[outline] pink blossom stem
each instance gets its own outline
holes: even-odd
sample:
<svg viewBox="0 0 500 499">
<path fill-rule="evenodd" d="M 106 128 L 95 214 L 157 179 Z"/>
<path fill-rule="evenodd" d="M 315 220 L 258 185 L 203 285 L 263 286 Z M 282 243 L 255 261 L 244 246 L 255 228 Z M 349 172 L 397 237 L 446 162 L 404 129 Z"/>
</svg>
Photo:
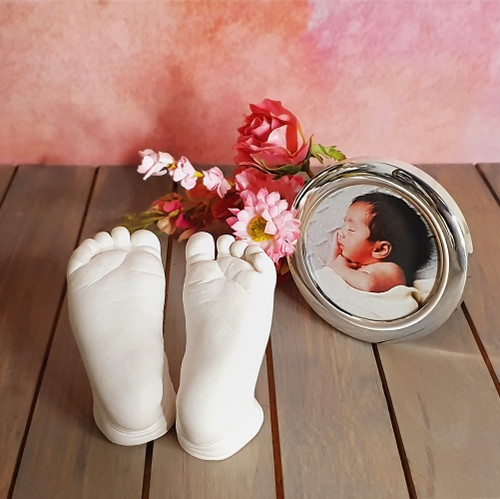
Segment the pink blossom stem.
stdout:
<svg viewBox="0 0 500 499">
<path fill-rule="evenodd" d="M 310 170 L 310 165 L 308 162 L 303 168 L 303 170 L 308 176 L 311 180 L 314 176 L 314 175 L 311 169 Z"/>
</svg>

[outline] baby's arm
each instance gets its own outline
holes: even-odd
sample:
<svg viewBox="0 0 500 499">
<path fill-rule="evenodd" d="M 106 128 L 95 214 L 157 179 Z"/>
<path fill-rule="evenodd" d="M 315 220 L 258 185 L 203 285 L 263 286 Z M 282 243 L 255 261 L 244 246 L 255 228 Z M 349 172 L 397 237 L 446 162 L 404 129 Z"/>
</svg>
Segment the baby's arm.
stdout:
<svg viewBox="0 0 500 499">
<path fill-rule="evenodd" d="M 377 263 L 363 267 L 348 261 L 344 256 L 338 255 L 332 266 L 335 272 L 341 277 L 351 286 L 362 291 L 375 292 L 382 292 L 390 289 L 397 285 L 405 285 L 406 281 L 403 273 L 400 267 L 394 263 L 386 262 Z"/>
<path fill-rule="evenodd" d="M 374 286 L 374 276 L 363 270 L 359 269 L 359 266 L 349 261 L 343 256 L 339 254 L 334 261 L 332 267 L 335 272 L 351 286 L 357 289 L 367 291 L 371 291 Z"/>
</svg>

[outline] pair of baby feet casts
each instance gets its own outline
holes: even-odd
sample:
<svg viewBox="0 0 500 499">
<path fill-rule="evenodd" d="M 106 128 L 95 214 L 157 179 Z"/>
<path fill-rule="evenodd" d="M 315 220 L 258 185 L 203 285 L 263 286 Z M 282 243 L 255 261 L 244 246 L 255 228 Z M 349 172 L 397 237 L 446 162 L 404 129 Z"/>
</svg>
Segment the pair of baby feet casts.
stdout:
<svg viewBox="0 0 500 499">
<path fill-rule="evenodd" d="M 263 412 L 255 397 L 255 386 L 270 332 L 276 276 L 274 264 L 259 246 L 251 246 L 228 235 L 219 237 L 216 249 L 213 237 L 207 233 L 197 233 L 190 238 L 186 247 L 186 273 L 183 291 L 183 300 L 186 323 L 186 349 L 182 363 L 178 395 L 174 392 L 163 344 L 163 315 L 165 295 L 165 277 L 158 238 L 151 231 L 141 230 L 131 234 L 123 227 L 117 227 L 110 232 L 101 232 L 92 239 L 87 239 L 73 252 L 68 265 L 68 302 L 71 326 L 92 388 L 94 416 L 97 425 L 109 440 L 120 445 L 138 445 L 160 437 L 176 422 L 177 439 L 185 451 L 199 459 L 220 460 L 229 457 L 246 445 L 259 431 L 263 421 Z"/>
</svg>

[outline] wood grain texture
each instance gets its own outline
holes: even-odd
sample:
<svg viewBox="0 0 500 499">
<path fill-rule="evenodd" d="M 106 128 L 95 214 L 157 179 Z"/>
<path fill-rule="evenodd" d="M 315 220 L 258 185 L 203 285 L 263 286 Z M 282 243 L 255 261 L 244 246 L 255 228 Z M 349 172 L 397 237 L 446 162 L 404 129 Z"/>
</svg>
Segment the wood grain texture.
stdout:
<svg viewBox="0 0 500 499">
<path fill-rule="evenodd" d="M 26 445 L 14 493 L 15 498 L 33 498 L 33 484 L 36 484 L 37 496 L 55 498 L 82 497 L 102 498 L 117 497 L 140 497 L 142 493 L 146 446 L 126 447 L 111 444 L 99 431 L 93 421 L 91 391 L 78 350 L 71 333 L 66 304 L 64 303 L 63 312 L 58 323 Z M 171 185 L 169 181 L 143 183 L 132 168 L 125 167 L 99 169 L 83 232 L 83 237 L 91 236 L 101 229 L 111 229 L 125 212 L 146 209 L 152 200 L 164 193 Z"/>
<path fill-rule="evenodd" d="M 10 182 L 15 171 L 15 167 L 11 166 L 0 166 L 0 204 L 2 200 L 5 192 Z"/>
<path fill-rule="evenodd" d="M 500 199 L 500 163 L 492 164 L 491 162 L 486 164 L 482 164 L 478 165 L 478 169 L 486 178 L 488 182 L 495 192 L 497 199 Z"/>
<path fill-rule="evenodd" d="M 460 207 L 468 224 L 472 237 L 474 251 L 470 261 L 469 276 L 464 295 L 464 300 L 498 378 L 500 376 L 500 335 L 497 328 L 500 323 L 500 311 L 498 293 L 500 278 L 500 210 L 493 196 L 485 183 L 478 174 L 473 165 L 440 165 L 432 169 L 432 176 L 442 184 L 454 198 Z"/>
<path fill-rule="evenodd" d="M 176 499 L 182 497 L 193 497 L 211 499 L 248 499 L 256 497 L 269 498 L 275 497 L 275 486 L 271 427 L 266 365 L 264 361 L 257 384 L 256 391 L 257 399 L 264 409 L 264 424 L 257 436 L 239 452 L 227 460 L 216 462 L 198 460 L 184 452 L 177 441 L 174 427 L 166 436 L 154 442 L 154 448 L 151 479 L 151 497 L 162 497 Z M 165 342 L 171 375 L 176 389 L 178 388 L 181 363 L 185 347 L 185 325 L 182 301 L 182 290 L 185 270 L 184 243 L 173 240 L 170 257 L 168 295 L 165 320 Z"/>
<path fill-rule="evenodd" d="M 0 420 L 0 446 L 2 454 L 0 470 L 0 497 L 5 497 L 10 486 L 26 425 L 29 420 L 31 408 L 65 283 L 65 273 L 67 261 L 77 238 L 93 174 L 89 171 L 71 168 L 21 167 L 14 178 L 0 212 L 0 260 L 2 268 L 0 274 L 0 405 L 2 416 Z"/>
<path fill-rule="evenodd" d="M 64 167 L 0 167 L 0 196 L 5 193 L 0 215 L 0 495 L 7 498 L 12 477 L 16 478 L 13 498 L 87 498 L 266 498 L 277 497 L 272 441 L 278 434 L 269 413 L 277 413 L 282 479 L 285 498 L 409 497 L 402 462 L 410 469 L 410 490 L 418 497 L 500 497 L 500 401 L 497 377 L 500 373 L 500 309 L 496 292 L 500 278 L 500 165 L 482 165 L 432 165 L 423 167 L 453 195 L 468 221 L 474 244 L 463 311 L 459 308 L 439 330 L 421 339 L 377 346 L 385 382 L 381 380 L 371 346 L 336 332 L 309 308 L 290 279 L 277 285 L 272 333 L 272 370 L 264 362 L 257 385 L 257 396 L 265 411 L 265 424 L 256 438 L 232 458 L 219 462 L 200 461 L 183 452 L 177 441 L 175 428 L 149 446 L 123 447 L 108 442 L 93 423 L 91 391 L 70 329 L 64 293 L 66 264 L 82 230 L 81 239 L 114 226 L 125 212 L 140 211 L 172 188 L 168 176 L 142 181 L 133 167 L 80 168 Z M 165 311 L 165 344 L 171 375 L 177 388 L 185 341 L 182 295 L 185 244 L 161 236 L 162 252 L 167 256 L 167 299 Z M 268 374 L 273 373 L 275 392 L 269 394 Z M 403 454 L 400 458 L 394 433 L 400 435 Z M 393 428 L 389 409 L 393 411 L 397 426 Z M 391 397 L 388 409 L 383 386 Z"/>
<path fill-rule="evenodd" d="M 379 349 L 401 435 L 409 462 L 417 497 L 500 497 L 500 431 L 500 400 L 461 309 L 457 310 L 439 330 L 422 339 L 395 344 L 382 344 Z"/>
<path fill-rule="evenodd" d="M 165 312 L 164 327 L 165 349 L 168 358 L 171 377 L 176 391 L 178 390 L 179 384 L 181 364 L 185 348 L 185 323 L 182 296 L 182 289 L 184 281 L 185 269 L 185 242 L 171 241 L 171 245 L 167 270 L 167 300 Z"/>
<path fill-rule="evenodd" d="M 355 340 L 336 331 L 308 307 L 291 280 L 280 284 L 276 296 L 275 317 L 271 336 L 273 355 L 285 498 L 351 497 L 406 497 L 407 488 L 371 344 Z"/>
<path fill-rule="evenodd" d="M 264 499 L 276 498 L 269 410 L 266 371 L 264 367 L 259 377 L 256 390 L 256 397 L 263 407 L 265 416 L 264 424 L 257 436 L 235 455 L 223 461 L 205 461 L 194 458 L 183 451 L 176 438 L 175 428 L 154 443 L 154 449 L 150 493 L 151 498 L 158 497 L 176 499 L 182 497 L 192 497 L 208 499 L 252 499 L 256 497 Z"/>
<path fill-rule="evenodd" d="M 379 351 L 404 445 L 410 465 L 417 497 L 499 497 L 500 493 L 500 400 L 464 314 L 459 308 L 439 330 L 420 340 L 380 345 Z M 491 233 L 491 226 L 480 229 L 478 217 L 488 214 L 488 220 L 496 220 L 500 211 L 484 189 L 478 174 L 472 165 L 426 168 L 455 197 L 471 226 L 475 243 L 475 252 L 481 252 L 476 263 L 488 261 L 484 251 Z M 490 273 L 500 279 L 499 267 L 494 265 L 488 269 L 480 269 L 473 264 L 466 300 L 467 307 L 475 318 L 483 307 L 486 293 L 494 293 L 493 289 L 481 290 L 484 282 L 477 272 Z M 491 332 L 497 331 L 498 315 L 490 325 Z M 491 301 L 487 310 L 494 314 Z"/>
</svg>

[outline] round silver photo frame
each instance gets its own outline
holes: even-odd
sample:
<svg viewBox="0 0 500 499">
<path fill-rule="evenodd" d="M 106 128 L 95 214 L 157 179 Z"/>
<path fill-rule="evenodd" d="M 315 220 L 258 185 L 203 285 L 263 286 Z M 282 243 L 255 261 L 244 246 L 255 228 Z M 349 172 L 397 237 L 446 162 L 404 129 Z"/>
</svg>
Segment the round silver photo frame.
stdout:
<svg viewBox="0 0 500 499">
<path fill-rule="evenodd" d="M 465 220 L 455 201 L 437 181 L 415 166 L 398 160 L 375 158 L 356 158 L 345 160 L 322 171 L 307 183 L 293 202 L 302 228 L 295 252 L 288 260 L 292 276 L 299 290 L 311 308 L 336 329 L 359 340 L 375 343 L 425 336 L 442 325 L 460 304 L 467 277 L 468 259 L 473 250 L 471 236 Z"/>
</svg>

